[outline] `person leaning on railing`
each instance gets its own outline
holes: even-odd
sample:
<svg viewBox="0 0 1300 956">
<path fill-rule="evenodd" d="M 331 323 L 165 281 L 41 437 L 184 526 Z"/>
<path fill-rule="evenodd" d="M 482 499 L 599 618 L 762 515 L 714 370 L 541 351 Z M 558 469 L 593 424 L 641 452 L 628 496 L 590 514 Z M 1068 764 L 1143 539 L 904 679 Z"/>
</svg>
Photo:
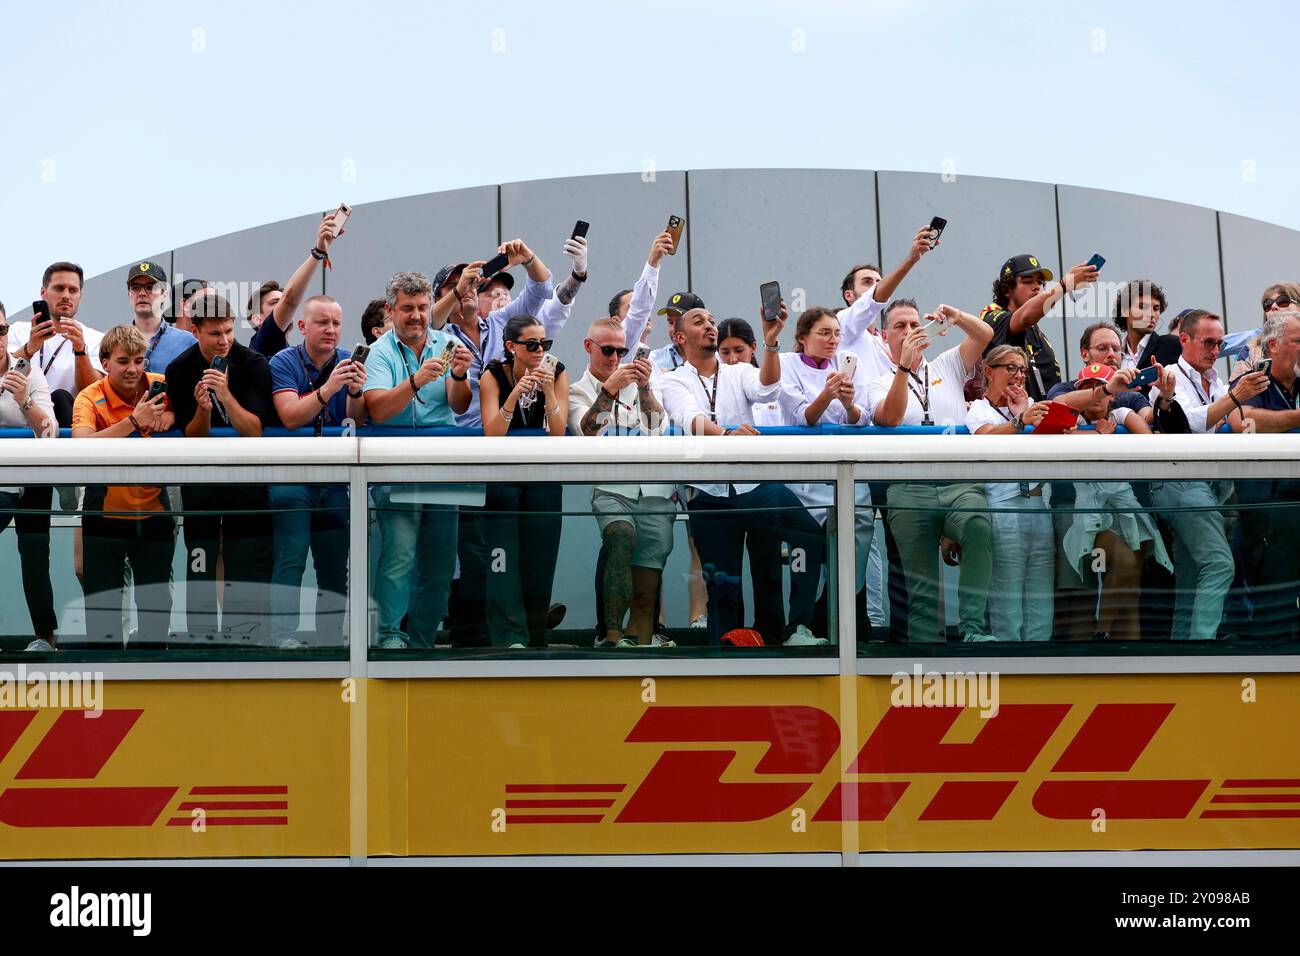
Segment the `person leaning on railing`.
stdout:
<svg viewBox="0 0 1300 956">
<path fill-rule="evenodd" d="M 1245 554 L 1245 574 L 1254 604 L 1253 637 L 1268 640 L 1294 640 L 1300 637 L 1300 616 L 1296 611 L 1300 590 L 1300 480 L 1282 479 L 1271 481 L 1237 481 L 1239 501 L 1252 507 L 1242 509 L 1240 527 Z M 1269 315 L 1260 338 L 1263 357 L 1271 361 L 1266 390 L 1242 402 L 1241 421 L 1230 415 L 1232 429 L 1275 433 L 1300 429 L 1300 312 L 1288 311 Z"/>
<path fill-rule="evenodd" d="M 501 555 L 503 569 L 494 561 L 488 573 L 487 612 L 489 631 L 495 646 L 544 648 L 545 631 L 561 531 L 562 486 L 554 482 L 507 483 L 495 482 L 488 485 L 485 519 L 485 539 L 490 553 Z M 568 420 L 569 378 L 564 366 L 548 354 L 552 343 L 539 319 L 519 314 L 508 321 L 503 329 L 504 353 L 500 359 L 488 363 L 479 382 L 484 434 L 493 437 L 539 430 L 549 437 L 563 437 Z"/>
<path fill-rule="evenodd" d="M 675 646 L 672 642 L 655 633 L 655 610 L 659 597 L 663 569 L 672 550 L 676 510 L 671 483 L 594 485 L 591 498 L 592 511 L 600 529 L 604 555 L 599 599 L 604 630 L 595 643 L 596 647 Z M 569 386 L 569 426 L 575 434 L 587 436 L 661 436 L 669 425 L 652 378 L 654 369 L 647 357 L 623 363 L 629 351 L 622 322 L 612 317 L 595 320 L 589 328 L 583 345 L 589 357 L 587 369 Z"/>
<path fill-rule="evenodd" d="M 1055 542 L 1052 521 L 1043 496 L 1043 481 L 986 482 L 985 493 L 991 512 L 993 561 L 999 575 L 988 599 L 988 614 L 992 634 L 1000 641 L 1047 641 L 1052 637 L 1055 566 Z M 1048 411 L 1048 402 L 1031 403 L 1025 385 L 1029 371 L 1028 352 L 1017 346 L 1002 345 L 991 348 L 984 357 L 985 396 L 970 403 L 965 424 L 972 435 L 1012 435 L 1038 424 Z"/>
<path fill-rule="evenodd" d="M 1129 481 L 1078 481 L 1074 483 L 1075 508 L 1061 537 L 1064 565 L 1071 572 L 1067 582 L 1082 582 L 1086 589 L 1100 575 L 1101 589 L 1093 640 L 1138 640 L 1141 636 L 1139 618 L 1142 565 L 1148 556 L 1170 571 L 1174 570 L 1154 519 L 1138 500 Z M 1114 434 L 1121 426 L 1132 434 L 1152 434 L 1141 415 L 1130 408 L 1115 408 L 1112 394 L 1104 387 L 1121 373 L 1109 365 L 1095 364 L 1082 369 L 1077 384 L 1082 388 L 1092 387 L 1093 399 L 1079 408 L 1082 423 L 1092 424 L 1094 435 Z"/>
<path fill-rule="evenodd" d="M 0 487 L 0 533 L 13 521 L 16 530 L 24 593 L 35 636 L 27 650 L 49 650 L 53 648 L 58 625 L 50 579 L 49 536 L 52 490 L 49 486 L 32 485 L 24 487 Z M 37 438 L 56 438 L 58 428 L 47 382 L 39 367 L 27 363 L 25 370 L 20 371 L 8 348 L 9 327 L 4 307 L 0 302 L 0 428 L 28 429 Z"/>
<path fill-rule="evenodd" d="M 189 484 L 180 493 L 185 514 L 181 525 L 187 553 L 187 631 L 192 635 L 217 635 L 217 590 L 218 554 L 224 555 L 225 588 L 221 608 L 222 632 L 246 642 L 269 643 L 269 587 L 273 564 L 272 547 L 267 531 L 267 486 L 263 484 Z M 271 395 L 270 373 L 267 358 L 235 341 L 235 309 L 213 290 L 204 290 L 193 302 L 190 312 L 197 344 L 171 362 L 166 373 L 169 400 L 176 416 L 176 427 L 188 437 L 208 437 L 213 428 L 230 428 L 240 437 L 261 437 L 265 423 L 276 421 Z"/>
<path fill-rule="evenodd" d="M 889 486 L 887 519 L 898 548 L 908 592 L 907 638 L 909 642 L 942 642 L 945 638 L 938 618 L 939 550 L 948 564 L 959 564 L 959 632 L 963 641 L 984 641 L 996 639 L 985 632 L 986 596 L 992 572 L 991 528 L 982 484 L 971 482 L 893 483 Z M 883 312 L 884 332 L 894 370 L 869 384 L 868 399 L 874 422 L 881 426 L 930 425 L 954 426 L 966 422 L 965 386 L 977 373 L 982 353 L 994 333 L 991 325 L 955 307 L 942 305 L 926 317 L 926 323 L 937 325 L 942 336 L 950 323 L 965 333 L 965 339 L 930 362 L 923 357 L 930 340 L 914 299 L 896 299 Z"/>
<path fill-rule="evenodd" d="M 812 632 L 825 549 L 824 530 L 783 483 L 766 482 L 745 484 L 691 483 L 688 487 L 692 531 L 703 565 L 714 567 L 714 595 L 710 612 L 719 634 L 743 627 L 743 598 L 740 580 L 746 535 L 770 538 L 778 547 L 783 539 L 803 551 L 803 560 L 791 566 L 790 612 L 785 644 L 792 646 L 829 644 Z M 718 335 L 714 318 L 703 306 L 692 306 L 673 325 L 673 339 L 686 363 L 662 378 L 664 405 L 674 423 L 692 435 L 755 435 L 753 405 L 774 400 L 780 392 L 779 335 L 789 316 L 783 301 L 778 318 L 764 321 L 764 356 L 761 368 L 742 363 L 727 365 L 717 359 Z"/>
<path fill-rule="evenodd" d="M 105 642 L 122 647 L 122 598 L 127 586 L 127 563 L 134 578 L 134 593 L 139 619 L 139 639 L 158 646 L 167 640 L 172 600 L 169 580 L 174 544 L 174 522 L 167 510 L 165 489 L 155 486 L 87 486 L 84 504 L 83 529 L 83 584 L 85 595 L 87 641 L 93 646 Z M 164 382 L 163 376 L 143 370 L 148 342 L 134 324 L 112 327 L 100 341 L 99 359 L 108 374 L 81 391 L 74 402 L 73 438 L 122 438 L 169 430 L 174 421 L 166 393 L 150 397 L 151 385 Z"/>
</svg>

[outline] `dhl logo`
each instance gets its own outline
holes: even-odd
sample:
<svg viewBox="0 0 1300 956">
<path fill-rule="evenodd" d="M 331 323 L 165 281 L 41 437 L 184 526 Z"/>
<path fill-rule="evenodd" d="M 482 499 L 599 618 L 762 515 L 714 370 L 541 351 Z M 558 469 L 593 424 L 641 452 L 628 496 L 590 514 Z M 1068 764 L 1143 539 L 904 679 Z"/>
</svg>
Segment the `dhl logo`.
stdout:
<svg viewBox="0 0 1300 956">
<path fill-rule="evenodd" d="M 283 785 L 194 786 L 185 791 L 185 796 L 172 807 L 180 786 L 49 786 L 25 785 L 8 787 L 0 793 L 0 824 L 25 828 L 60 827 L 151 827 L 171 808 L 178 815 L 166 817 L 166 826 L 192 826 L 194 810 L 202 810 L 204 826 L 287 826 L 288 787 Z M 71 781 L 96 779 L 145 711 L 138 709 L 105 710 L 90 720 L 88 711 L 68 710 L 61 712 L 14 777 L 16 781 Z M 0 762 L 10 753 L 36 717 L 37 710 L 0 710 Z M 252 815 L 229 815 L 255 811 Z"/>
<path fill-rule="evenodd" d="M 613 823 L 738 823 L 767 819 L 790 808 L 808 792 L 840 747 L 839 727 L 829 713 L 811 706 L 650 706 L 624 740 L 631 744 L 758 742 L 768 747 L 753 769 L 755 776 L 804 776 L 804 780 L 721 782 L 738 753 L 735 749 L 665 750 L 613 819 Z M 885 821 L 918 774 L 1024 774 L 1047 745 L 1073 705 L 1067 704 L 1004 704 L 969 743 L 943 742 L 963 707 L 896 707 L 888 710 L 846 772 L 857 776 L 885 775 L 895 779 L 839 781 L 812 817 L 813 822 Z M 1100 808 L 1110 820 L 1186 820 L 1213 781 L 1206 779 L 1094 778 L 1039 781 L 1031 799 L 1034 812 L 1050 820 L 1089 820 Z M 1053 774 L 1128 774 L 1175 707 L 1172 703 L 1098 703 L 1049 770 Z M 628 786 L 620 783 L 576 784 L 523 784 L 506 785 L 506 824 L 592 824 L 604 822 Z M 1300 818 L 1300 779 L 1226 779 L 1198 818 Z M 992 821 L 1022 779 L 963 779 L 943 781 L 919 817 L 921 821 Z M 1242 791 L 1284 788 L 1291 792 L 1263 794 Z M 1288 802 L 1292 807 L 1260 806 Z"/>
</svg>

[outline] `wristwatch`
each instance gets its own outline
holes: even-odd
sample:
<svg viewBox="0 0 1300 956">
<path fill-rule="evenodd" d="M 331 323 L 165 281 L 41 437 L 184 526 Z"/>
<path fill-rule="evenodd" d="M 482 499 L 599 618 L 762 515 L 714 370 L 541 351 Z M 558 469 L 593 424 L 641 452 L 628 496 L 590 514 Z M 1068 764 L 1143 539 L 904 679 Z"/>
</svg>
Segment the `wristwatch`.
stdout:
<svg viewBox="0 0 1300 956">
<path fill-rule="evenodd" d="M 1017 414 L 1012 421 L 1016 432 L 1023 432 L 1026 426 L 1022 414 Z"/>
<path fill-rule="evenodd" d="M 19 406 L 24 413 L 30 411 L 35 403 L 33 398 L 30 397 Z"/>
</svg>

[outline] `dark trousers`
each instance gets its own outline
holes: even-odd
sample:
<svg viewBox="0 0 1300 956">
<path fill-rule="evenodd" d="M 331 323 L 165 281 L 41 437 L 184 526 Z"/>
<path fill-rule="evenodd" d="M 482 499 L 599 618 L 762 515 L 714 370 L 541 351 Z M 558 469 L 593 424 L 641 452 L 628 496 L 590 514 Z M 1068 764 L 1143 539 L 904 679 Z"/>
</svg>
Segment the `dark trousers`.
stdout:
<svg viewBox="0 0 1300 956">
<path fill-rule="evenodd" d="M 781 541 L 768 536 L 747 534 L 745 544 L 749 560 L 754 606 L 753 630 L 758 631 L 767 645 L 778 645 L 784 640 L 786 627 L 782 567 Z"/>
<path fill-rule="evenodd" d="M 824 560 L 825 530 L 783 483 L 764 483 L 743 494 L 736 494 L 734 486 L 729 486 L 727 497 L 710 495 L 696 490 L 688 505 L 693 535 L 702 565 L 735 581 L 741 575 L 746 535 L 773 542 L 778 551 L 783 540 L 791 545 L 792 557 L 789 622 L 783 632 L 787 635 L 800 625 L 811 628 L 814 621 L 816 599 Z M 737 584 L 719 589 L 716 595 L 717 620 L 716 628 L 719 635 L 743 626 L 743 593 Z M 793 548 L 804 551 L 802 563 L 795 558 Z"/>
<path fill-rule="evenodd" d="M 451 644 L 456 647 L 490 647 L 487 625 L 486 592 L 489 550 L 487 546 L 485 508 L 462 505 L 459 510 L 458 523 L 457 553 L 460 567 L 460 577 L 453 583 L 449 613 Z"/>
<path fill-rule="evenodd" d="M 562 524 L 562 486 L 556 483 L 494 484 L 488 486 L 485 517 L 485 536 L 488 552 L 486 591 L 487 614 L 491 643 L 495 646 L 508 646 L 519 643 L 532 647 L 544 647 L 546 626 Z"/>
<path fill-rule="evenodd" d="M 1246 572 L 1255 613 L 1249 635 L 1256 640 L 1292 641 L 1300 638 L 1300 614 L 1297 610 L 1297 600 L 1300 596 L 1300 502 L 1279 498 L 1274 509 L 1243 509 L 1240 517 Z"/>
<path fill-rule="evenodd" d="M 172 603 L 169 578 L 174 549 L 174 524 L 170 515 L 162 514 L 136 520 L 87 515 L 83 517 L 83 583 L 85 594 L 87 642 L 93 646 L 108 644 L 121 647 L 123 637 L 121 615 L 122 594 L 126 584 L 125 568 L 129 561 L 134 581 L 135 601 L 139 623 L 139 642 L 160 645 L 167 640 Z"/>
<path fill-rule="evenodd" d="M 221 627 L 242 642 L 270 644 L 269 607 L 269 588 L 273 567 L 272 524 L 267 513 L 267 492 L 264 485 L 193 485 L 182 488 L 182 501 L 186 513 L 183 528 L 186 551 L 187 595 L 187 630 L 194 636 L 217 632 L 216 574 L 218 553 L 224 554 L 224 582 Z M 216 513 L 187 514 L 192 511 Z"/>
<path fill-rule="evenodd" d="M 56 389 L 51 392 L 51 400 L 56 421 L 60 428 L 71 428 L 75 400 L 75 396 L 63 389 Z"/>
<path fill-rule="evenodd" d="M 27 486 L 18 494 L 0 493 L 0 532 L 9 526 L 12 520 L 15 525 L 25 598 L 36 637 L 50 639 L 58 626 L 55 610 L 50 575 L 50 515 L 53 493 L 52 486 Z"/>
</svg>

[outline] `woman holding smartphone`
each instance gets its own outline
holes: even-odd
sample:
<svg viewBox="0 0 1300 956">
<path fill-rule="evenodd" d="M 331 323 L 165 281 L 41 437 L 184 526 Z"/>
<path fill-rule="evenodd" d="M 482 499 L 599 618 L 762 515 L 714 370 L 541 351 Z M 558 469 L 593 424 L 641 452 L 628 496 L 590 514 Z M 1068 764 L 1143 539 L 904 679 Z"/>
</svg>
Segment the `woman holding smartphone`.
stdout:
<svg viewBox="0 0 1300 956">
<path fill-rule="evenodd" d="M 561 533 L 562 485 L 553 482 L 489 483 L 486 499 L 485 530 L 489 553 L 501 557 L 489 564 L 487 622 L 494 646 L 545 648 L 546 624 Z M 566 369 L 548 351 L 552 344 L 539 320 L 526 314 L 510 318 L 504 329 L 504 356 L 486 366 L 480 379 L 480 402 L 485 436 L 497 437 L 537 430 L 550 437 L 564 436 L 568 414 L 569 381 Z"/>
</svg>

